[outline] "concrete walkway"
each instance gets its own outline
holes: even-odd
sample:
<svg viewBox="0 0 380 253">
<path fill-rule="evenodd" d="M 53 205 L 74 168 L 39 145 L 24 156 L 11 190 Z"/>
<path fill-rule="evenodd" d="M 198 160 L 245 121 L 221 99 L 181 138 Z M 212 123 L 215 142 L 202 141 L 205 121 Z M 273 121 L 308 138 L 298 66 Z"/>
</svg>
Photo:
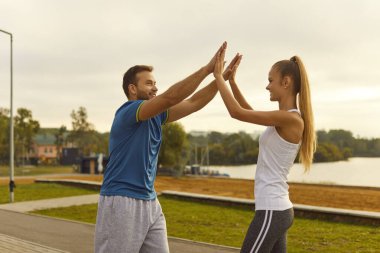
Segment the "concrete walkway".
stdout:
<svg viewBox="0 0 380 253">
<path fill-rule="evenodd" d="M 35 243 L 19 239 L 19 238 L 14 237 L 2 234 L 0 234 L 0 252 L 5 253 L 23 253 L 27 252 L 40 253 L 65 253 L 68 251 L 63 251 L 59 250 L 49 247 Z"/>
<path fill-rule="evenodd" d="M 95 226 L 91 224 L 29 214 L 24 213 L 35 210 L 68 206 L 97 203 L 99 196 L 98 194 L 43 200 L 31 201 L 0 205 L 0 252 L 3 253 L 19 253 L 34 253 L 41 252 L 53 253 L 57 252 L 88 253 L 93 252 L 93 239 Z M 240 250 L 235 248 L 197 242 L 177 238 L 169 237 L 169 245 L 171 253 L 236 253 Z"/>
<path fill-rule="evenodd" d="M 20 212 L 30 212 L 35 210 L 39 210 L 52 208 L 67 207 L 71 206 L 89 204 L 93 204 L 97 203 L 99 198 L 99 194 L 94 194 L 90 195 L 84 195 L 68 197 L 49 199 L 30 201 L 18 202 L 6 204 L 1 204 L 0 209 L 5 210 Z"/>
</svg>

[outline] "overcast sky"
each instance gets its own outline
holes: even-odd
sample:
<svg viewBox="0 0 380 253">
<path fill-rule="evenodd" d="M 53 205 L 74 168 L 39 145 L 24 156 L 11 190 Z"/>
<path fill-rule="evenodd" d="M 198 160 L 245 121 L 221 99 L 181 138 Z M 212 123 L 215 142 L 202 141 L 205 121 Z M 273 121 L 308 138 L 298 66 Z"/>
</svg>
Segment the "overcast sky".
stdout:
<svg viewBox="0 0 380 253">
<path fill-rule="evenodd" d="M 357 136 L 371 138 L 380 136 L 380 1 L 374 0 L 307 1 L 303 0 L 272 1 L 236 0 L 150 1 L 48 0 L 0 0 L 0 28 L 14 34 L 14 108 L 24 107 L 30 109 L 42 127 L 57 127 L 64 125 L 71 129 L 70 112 L 83 106 L 87 109 L 90 122 L 101 132 L 109 131 L 116 109 L 127 100 L 122 89 L 122 76 L 129 67 L 138 64 L 146 64 L 155 66 L 154 74 L 161 92 L 206 64 L 223 41 L 228 41 L 227 61 L 238 52 L 244 55 L 236 77 L 241 89 L 253 108 L 259 110 L 273 110 L 278 108 L 277 103 L 269 102 L 269 93 L 265 90 L 269 70 L 276 61 L 289 58 L 296 54 L 303 58 L 310 80 L 316 129 L 347 129 Z M 180 121 L 187 132 L 193 130 L 229 132 L 244 131 L 251 133 L 264 130 L 264 127 L 232 120 L 218 94 L 215 99 L 202 110 Z M 0 107 L 9 108 L 10 77 L 9 72 L 9 36 L 0 32 Z M 200 87 L 205 85 L 212 80 L 210 75 Z"/>
</svg>

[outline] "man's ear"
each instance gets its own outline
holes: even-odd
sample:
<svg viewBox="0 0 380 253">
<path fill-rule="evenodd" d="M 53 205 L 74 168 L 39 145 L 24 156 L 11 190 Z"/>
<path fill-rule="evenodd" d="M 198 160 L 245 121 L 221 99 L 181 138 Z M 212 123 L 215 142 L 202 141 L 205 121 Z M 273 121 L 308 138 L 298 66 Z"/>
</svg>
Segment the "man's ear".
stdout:
<svg viewBox="0 0 380 253">
<path fill-rule="evenodd" d="M 129 84 L 128 86 L 129 94 L 135 96 L 137 93 L 137 88 L 135 84 Z"/>
</svg>

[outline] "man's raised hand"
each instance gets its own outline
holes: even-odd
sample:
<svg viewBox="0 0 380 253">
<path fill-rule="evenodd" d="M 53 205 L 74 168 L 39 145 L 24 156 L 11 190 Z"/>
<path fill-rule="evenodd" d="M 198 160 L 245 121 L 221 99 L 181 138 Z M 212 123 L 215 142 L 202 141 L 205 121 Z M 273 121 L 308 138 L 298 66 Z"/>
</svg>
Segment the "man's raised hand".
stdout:
<svg viewBox="0 0 380 253">
<path fill-rule="evenodd" d="M 224 42 L 213 57 L 210 61 L 205 67 L 205 69 L 207 72 L 209 74 L 214 72 L 217 56 L 221 53 L 221 51 L 226 49 L 227 45 L 227 42 Z"/>
</svg>

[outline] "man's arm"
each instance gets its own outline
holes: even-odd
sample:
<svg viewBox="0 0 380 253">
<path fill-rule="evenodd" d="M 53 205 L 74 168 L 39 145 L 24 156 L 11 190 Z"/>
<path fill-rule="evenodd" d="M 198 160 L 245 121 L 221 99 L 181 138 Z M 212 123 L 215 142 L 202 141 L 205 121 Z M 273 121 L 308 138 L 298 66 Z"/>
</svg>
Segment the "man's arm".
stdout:
<svg viewBox="0 0 380 253">
<path fill-rule="evenodd" d="M 158 114 L 179 103 L 193 93 L 206 76 L 213 72 L 214 64 L 215 66 L 216 56 L 222 49 L 226 47 L 226 42 L 224 42 L 217 52 L 208 64 L 197 71 L 183 80 L 171 86 L 168 90 L 154 98 L 146 101 L 141 105 L 138 115 L 139 120 L 146 120 Z"/>
<path fill-rule="evenodd" d="M 188 115 L 201 109 L 213 99 L 218 91 L 215 80 L 208 85 L 197 92 L 190 98 L 181 102 L 178 104 L 174 106 L 169 109 L 169 116 L 167 122 L 172 122 L 184 117 Z"/>
<path fill-rule="evenodd" d="M 208 85 L 197 92 L 190 98 L 181 102 L 174 106 L 169 109 L 169 117 L 167 122 L 172 122 L 182 118 L 201 109 L 211 101 L 215 96 L 218 91 L 215 79 Z M 237 54 L 226 69 L 223 74 L 224 79 L 227 80 L 229 79 L 231 74 L 234 67 L 238 62 L 239 57 Z"/>
</svg>

